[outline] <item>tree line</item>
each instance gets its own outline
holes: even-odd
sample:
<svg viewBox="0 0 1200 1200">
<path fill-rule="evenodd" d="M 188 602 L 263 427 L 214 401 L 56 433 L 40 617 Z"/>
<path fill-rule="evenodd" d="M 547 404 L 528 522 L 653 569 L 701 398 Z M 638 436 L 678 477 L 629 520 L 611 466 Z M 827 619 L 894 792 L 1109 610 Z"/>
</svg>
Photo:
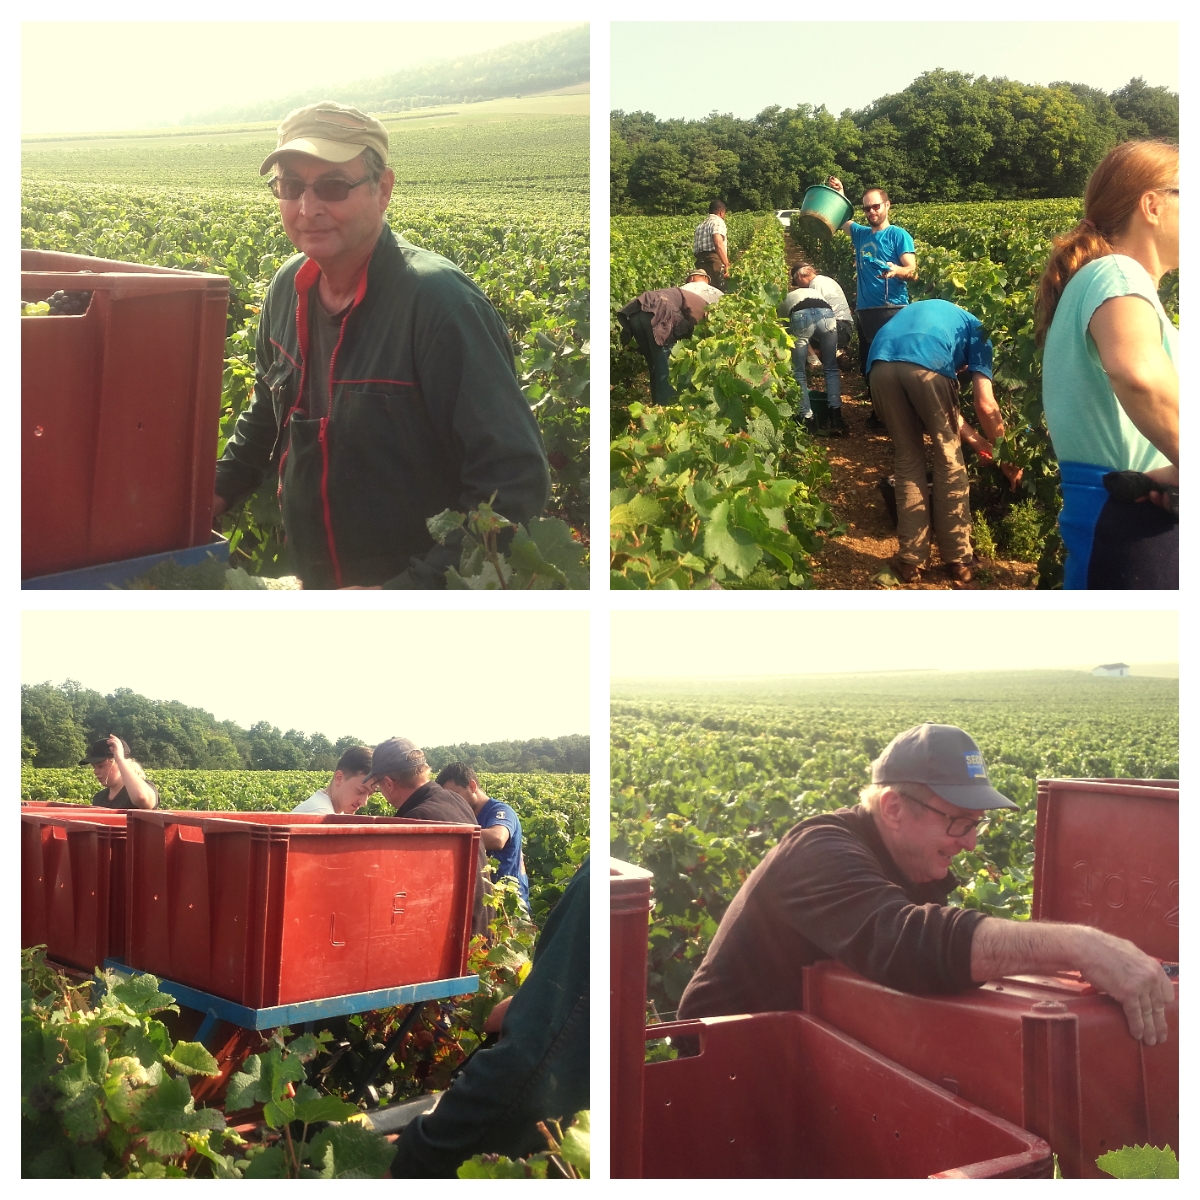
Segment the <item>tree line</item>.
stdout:
<svg viewBox="0 0 1200 1200">
<path fill-rule="evenodd" d="M 1178 138 L 1178 94 L 1136 78 L 1110 94 L 1084 84 L 1061 82 L 1043 86 L 940 69 L 923 73 L 901 92 L 883 96 L 859 111 L 845 110 L 837 117 L 822 105 L 770 106 L 750 120 L 714 112 L 702 120 L 659 119 L 649 112 L 611 113 L 611 212 L 653 215 L 702 211 L 711 199 L 722 198 L 734 211 L 798 207 L 806 188 L 836 174 L 853 198 L 872 185 L 885 187 L 894 201 L 935 202 L 1080 196 L 1091 170 L 1114 144 L 1133 138 Z"/>
<path fill-rule="evenodd" d="M 45 683 L 21 686 L 21 762 L 39 767 L 76 766 L 90 743 L 115 732 L 130 745 L 135 758 L 146 768 L 237 770 L 332 770 L 344 749 L 367 742 L 350 734 L 332 742 L 322 733 L 309 734 L 293 729 L 283 732 L 264 720 L 244 729 L 232 721 L 218 721 L 206 711 L 174 701 L 156 701 L 122 687 L 107 696 L 69 680 L 60 685 Z M 588 773 L 590 766 L 590 738 L 584 734 L 559 737 L 423 748 L 430 766 L 436 770 L 454 760 L 466 761 L 477 770 L 496 772 Z"/>
</svg>

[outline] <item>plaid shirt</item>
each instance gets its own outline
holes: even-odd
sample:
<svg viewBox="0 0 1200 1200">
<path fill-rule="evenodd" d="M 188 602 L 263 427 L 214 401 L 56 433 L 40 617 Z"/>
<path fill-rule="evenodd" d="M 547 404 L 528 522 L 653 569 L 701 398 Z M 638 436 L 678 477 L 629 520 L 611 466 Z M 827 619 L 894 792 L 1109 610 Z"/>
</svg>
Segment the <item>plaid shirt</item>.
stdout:
<svg viewBox="0 0 1200 1200">
<path fill-rule="evenodd" d="M 711 214 L 695 229 L 693 252 L 697 254 L 707 252 L 715 252 L 716 246 L 714 235 L 719 234 L 727 244 L 727 233 L 725 221 L 719 215 Z"/>
</svg>

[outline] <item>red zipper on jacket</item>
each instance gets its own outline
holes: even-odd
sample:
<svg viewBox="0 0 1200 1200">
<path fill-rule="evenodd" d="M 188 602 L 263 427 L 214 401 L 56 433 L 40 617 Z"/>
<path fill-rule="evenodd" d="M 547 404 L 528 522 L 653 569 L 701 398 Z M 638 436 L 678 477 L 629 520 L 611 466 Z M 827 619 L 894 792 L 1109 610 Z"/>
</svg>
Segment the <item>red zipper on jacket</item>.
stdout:
<svg viewBox="0 0 1200 1200">
<path fill-rule="evenodd" d="M 318 435 L 322 456 L 321 494 L 328 549 L 334 573 L 335 586 L 340 589 L 343 585 L 341 569 L 332 524 L 332 519 L 328 496 L 329 455 L 327 433 L 334 402 L 334 371 L 337 354 L 344 339 L 345 326 L 349 316 L 362 300 L 366 290 L 369 259 L 361 273 L 356 290 L 354 300 L 342 319 L 338 340 L 331 355 L 328 384 L 328 410 L 326 416 L 321 418 Z"/>
</svg>

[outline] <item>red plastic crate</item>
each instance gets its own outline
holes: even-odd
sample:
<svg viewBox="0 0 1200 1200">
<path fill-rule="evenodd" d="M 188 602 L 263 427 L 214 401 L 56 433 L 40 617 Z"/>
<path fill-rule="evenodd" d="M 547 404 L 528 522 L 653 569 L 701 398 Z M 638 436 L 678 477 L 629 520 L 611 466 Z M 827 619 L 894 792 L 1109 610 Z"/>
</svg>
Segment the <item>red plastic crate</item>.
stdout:
<svg viewBox="0 0 1200 1200">
<path fill-rule="evenodd" d="M 27 578 L 204 544 L 211 540 L 212 506 L 228 305 L 228 280 L 220 276 L 44 251 L 23 250 L 20 294 L 25 301 L 42 300 L 58 289 L 92 291 L 88 312 L 79 316 L 38 316 L 21 318 L 22 578 Z"/>
<path fill-rule="evenodd" d="M 901 1178 L 910 1177 L 1043 1178 L 1052 1175 L 1051 1149 L 1041 1138 L 918 1077 L 816 1018 L 800 1013 L 769 1013 L 651 1026 L 645 1036 L 699 1037 L 700 1055 L 646 1065 L 643 1176 L 649 1178 Z"/>
<path fill-rule="evenodd" d="M 646 1006 L 648 923 L 652 900 L 652 873 L 615 859 L 610 859 L 610 1079 L 611 1139 L 610 1172 L 611 1178 L 638 1178 L 641 1174 L 642 1095 Z"/>
<path fill-rule="evenodd" d="M 1038 780 L 1036 846 L 1032 918 L 1089 925 L 1131 941 L 1149 954 L 1168 962 L 1179 961 L 1178 782 L 1170 781 L 1050 780 Z"/>
<path fill-rule="evenodd" d="M 426 823 L 389 818 L 277 813 L 138 812 L 130 813 L 126 959 L 130 966 L 255 1008 L 461 976 L 466 972 L 480 832 L 477 826 Z"/>
<path fill-rule="evenodd" d="M 124 954 L 126 874 L 126 814 L 84 808 L 77 817 L 63 815 L 62 807 L 21 811 L 21 946 L 46 945 L 49 959 L 90 971 L 109 957 Z"/>
<path fill-rule="evenodd" d="M 1044 1138 L 1057 1154 L 1066 1177 L 1105 1178 L 1094 1164 L 1099 1154 L 1131 1144 L 1169 1144 L 1178 1151 L 1178 999 L 1167 1008 L 1169 1042 L 1150 1048 L 1130 1037 L 1121 1006 L 1074 976 L 1027 976 L 998 980 L 961 994 L 916 996 L 883 987 L 830 960 L 805 968 L 804 1009 L 928 1080 Z"/>
</svg>

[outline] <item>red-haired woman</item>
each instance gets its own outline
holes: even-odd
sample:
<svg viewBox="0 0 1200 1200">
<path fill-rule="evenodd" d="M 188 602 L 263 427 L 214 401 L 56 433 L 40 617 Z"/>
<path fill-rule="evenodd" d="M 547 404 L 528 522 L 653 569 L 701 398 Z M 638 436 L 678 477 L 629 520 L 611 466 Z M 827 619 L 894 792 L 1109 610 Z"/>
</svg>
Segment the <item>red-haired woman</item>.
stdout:
<svg viewBox="0 0 1200 1200">
<path fill-rule="evenodd" d="M 1156 293 L 1162 276 L 1179 266 L 1178 146 L 1159 141 L 1130 141 L 1114 148 L 1092 173 L 1084 196 L 1085 219 L 1057 240 L 1039 287 L 1036 336 L 1044 344 L 1043 397 L 1046 420 L 1061 470 L 1063 502 L 1059 525 L 1067 552 L 1065 588 L 1178 588 L 1178 541 L 1179 383 L 1176 365 L 1178 336 Z M 1143 473 L 1156 486 L 1139 502 L 1109 493 L 1104 476 L 1125 471 Z"/>
</svg>

